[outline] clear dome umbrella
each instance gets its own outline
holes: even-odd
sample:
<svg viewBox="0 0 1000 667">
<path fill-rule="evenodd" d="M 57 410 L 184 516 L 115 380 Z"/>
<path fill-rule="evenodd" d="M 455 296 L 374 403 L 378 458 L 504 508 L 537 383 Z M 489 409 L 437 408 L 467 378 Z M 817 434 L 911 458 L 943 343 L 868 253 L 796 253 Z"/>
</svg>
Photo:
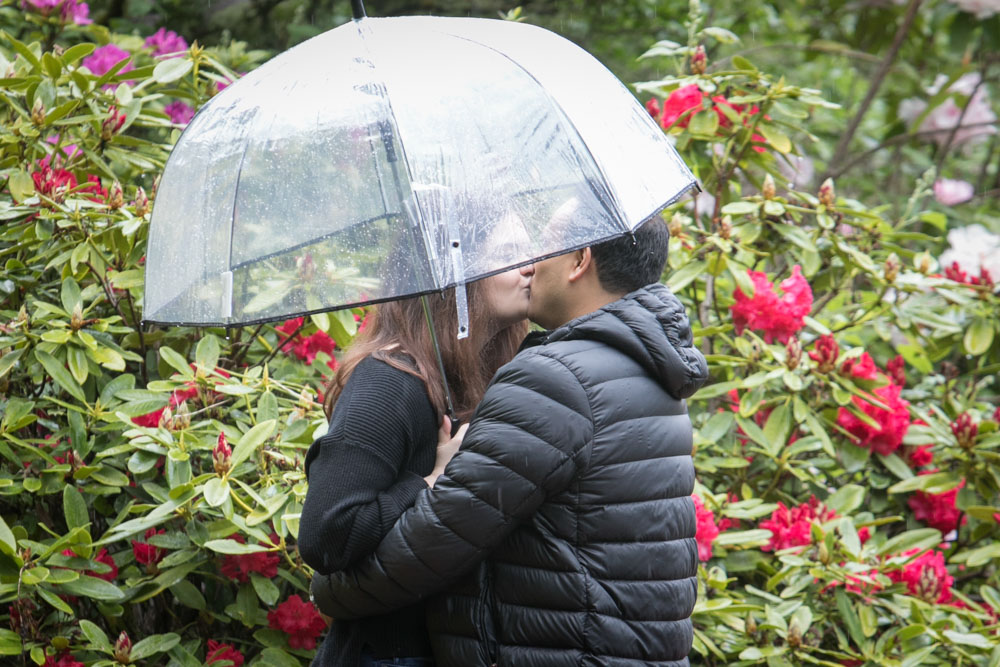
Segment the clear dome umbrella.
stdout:
<svg viewBox="0 0 1000 667">
<path fill-rule="evenodd" d="M 588 53 L 556 34 L 528 24 L 488 19 L 428 17 L 369 18 L 356 0 L 354 20 L 284 52 L 221 91 L 201 109 L 181 135 L 165 167 L 152 213 L 146 260 L 144 319 L 152 323 L 213 326 L 250 324 L 431 293 L 459 286 L 459 334 L 467 333 L 464 284 L 519 265 L 627 233 L 686 193 L 696 182 L 662 131 L 621 82 Z"/>
</svg>

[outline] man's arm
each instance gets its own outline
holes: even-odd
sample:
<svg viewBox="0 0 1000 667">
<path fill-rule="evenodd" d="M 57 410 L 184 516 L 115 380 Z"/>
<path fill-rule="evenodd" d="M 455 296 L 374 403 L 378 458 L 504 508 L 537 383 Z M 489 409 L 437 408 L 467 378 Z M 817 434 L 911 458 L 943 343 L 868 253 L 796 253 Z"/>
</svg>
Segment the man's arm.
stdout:
<svg viewBox="0 0 1000 667">
<path fill-rule="evenodd" d="M 341 620 L 385 613 L 414 603 L 447 587 L 476 566 L 521 522 L 530 517 L 546 497 L 567 487 L 586 454 L 594 432 L 588 397 L 576 376 L 559 360 L 537 353 L 523 354 L 498 372 L 477 410 L 461 448 L 432 489 L 420 493 L 415 506 L 403 514 L 372 555 L 346 570 L 313 577 L 312 594 L 321 611 Z"/>
</svg>

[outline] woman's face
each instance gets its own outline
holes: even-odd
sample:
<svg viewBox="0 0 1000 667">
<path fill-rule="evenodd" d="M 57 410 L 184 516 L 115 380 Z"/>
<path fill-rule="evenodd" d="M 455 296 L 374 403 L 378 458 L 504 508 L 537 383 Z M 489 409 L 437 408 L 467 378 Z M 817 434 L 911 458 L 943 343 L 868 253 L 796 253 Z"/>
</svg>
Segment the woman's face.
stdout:
<svg viewBox="0 0 1000 667">
<path fill-rule="evenodd" d="M 533 265 L 528 265 L 523 267 L 492 276 L 484 280 L 491 318 L 496 324 L 499 330 L 517 323 L 527 318 L 529 303 L 531 278 L 534 272 Z"/>
</svg>

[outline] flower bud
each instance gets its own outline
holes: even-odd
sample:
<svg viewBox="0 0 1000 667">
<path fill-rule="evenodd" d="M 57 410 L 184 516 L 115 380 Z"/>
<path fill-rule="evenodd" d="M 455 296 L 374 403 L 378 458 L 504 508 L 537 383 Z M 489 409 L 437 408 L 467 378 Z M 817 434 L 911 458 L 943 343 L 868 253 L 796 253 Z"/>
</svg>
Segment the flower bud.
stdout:
<svg viewBox="0 0 1000 667">
<path fill-rule="evenodd" d="M 829 335 L 823 335 L 816 341 L 814 351 L 809 353 L 809 357 L 817 363 L 816 370 L 820 373 L 828 373 L 836 369 L 836 361 L 839 355 L 839 346 L 833 336 Z"/>
<path fill-rule="evenodd" d="M 825 541 L 820 541 L 818 545 L 817 554 L 817 558 L 822 564 L 827 565 L 831 562 L 831 556 L 827 547 Z"/>
<path fill-rule="evenodd" d="M 34 125 L 41 126 L 45 123 L 46 112 L 45 107 L 41 99 L 42 98 L 36 98 L 31 110 L 31 119 Z"/>
<path fill-rule="evenodd" d="M 832 178 L 827 178 L 821 185 L 818 194 L 819 203 L 828 208 L 834 207 L 835 203 L 835 190 Z"/>
<path fill-rule="evenodd" d="M 143 217 L 150 212 L 151 207 L 149 201 L 143 188 L 141 186 L 137 188 L 135 198 L 133 202 L 133 211 L 136 216 Z"/>
<path fill-rule="evenodd" d="M 169 405 L 164 408 L 157 426 L 169 430 L 173 430 L 173 411 Z"/>
<path fill-rule="evenodd" d="M 114 646 L 113 655 L 114 659 L 121 664 L 126 665 L 131 662 L 131 656 L 132 644 L 130 639 L 126 632 L 122 630 Z"/>
<path fill-rule="evenodd" d="M 914 265 L 921 274 L 926 275 L 932 271 L 934 267 L 934 261 L 929 252 L 926 251 L 915 256 L 914 261 Z"/>
<path fill-rule="evenodd" d="M 149 196 L 149 201 L 155 201 L 157 194 L 161 176 L 159 174 L 154 178 L 151 190 Z"/>
<path fill-rule="evenodd" d="M 895 281 L 899 273 L 901 266 L 901 262 L 898 256 L 893 251 L 887 258 L 884 265 L 884 276 L 886 281 L 890 283 Z"/>
<path fill-rule="evenodd" d="M 973 422 L 971 416 L 968 412 L 964 412 L 957 416 L 950 426 L 958 444 L 964 449 L 970 449 L 974 444 L 978 431 L 978 425 Z"/>
<path fill-rule="evenodd" d="M 218 437 L 217 444 L 213 451 L 213 461 L 216 474 L 220 477 L 225 477 L 231 468 L 231 459 L 232 451 L 228 444 L 224 433 L 220 432 Z"/>
<path fill-rule="evenodd" d="M 101 132 L 101 137 L 103 141 L 107 141 L 117 134 L 125 122 L 126 116 L 124 112 L 120 112 L 115 106 L 111 106 L 107 116 L 102 123 Z"/>
<path fill-rule="evenodd" d="M 765 200 L 769 200 L 774 198 L 776 194 L 776 186 L 773 177 L 768 172 L 763 182 L 761 190 L 762 195 Z"/>
<path fill-rule="evenodd" d="M 684 217 L 679 213 L 675 213 L 668 223 L 668 230 L 671 237 L 676 238 L 683 236 L 684 230 Z"/>
<path fill-rule="evenodd" d="M 173 419 L 173 430 L 178 429 L 185 429 L 190 427 L 191 421 L 190 411 L 186 400 L 179 404 Z"/>
<path fill-rule="evenodd" d="M 307 252 L 302 256 L 296 258 L 296 263 L 299 279 L 304 283 L 309 283 L 313 281 L 316 273 L 315 263 L 311 254 Z"/>
<path fill-rule="evenodd" d="M 718 233 L 720 237 L 727 240 L 731 238 L 733 229 L 732 218 L 728 214 L 721 219 L 718 225 Z"/>
<path fill-rule="evenodd" d="M 800 342 L 795 336 L 791 336 L 786 345 L 786 350 L 787 356 L 786 361 L 786 365 L 789 370 L 793 370 L 798 367 L 801 359 L 802 351 L 802 347 Z"/>
<path fill-rule="evenodd" d="M 84 326 L 84 320 L 82 314 L 82 305 L 78 303 L 75 305 L 71 315 L 70 326 L 73 331 L 77 331 Z"/>
<path fill-rule="evenodd" d="M 691 55 L 690 66 L 692 74 L 701 75 L 705 73 L 707 66 L 707 55 L 703 45 L 699 44 L 695 49 L 694 53 Z"/>
<path fill-rule="evenodd" d="M 789 625 L 786 639 L 789 646 L 794 649 L 800 647 L 802 643 L 802 631 L 797 622 L 793 621 Z"/>
<path fill-rule="evenodd" d="M 107 198 L 107 204 L 111 209 L 116 210 L 122 207 L 124 203 L 123 191 L 120 181 L 115 180 L 110 188 L 109 187 Z"/>
<path fill-rule="evenodd" d="M 745 622 L 745 630 L 748 635 L 755 635 L 757 631 L 757 624 L 755 619 L 752 613 L 748 613 Z"/>
</svg>

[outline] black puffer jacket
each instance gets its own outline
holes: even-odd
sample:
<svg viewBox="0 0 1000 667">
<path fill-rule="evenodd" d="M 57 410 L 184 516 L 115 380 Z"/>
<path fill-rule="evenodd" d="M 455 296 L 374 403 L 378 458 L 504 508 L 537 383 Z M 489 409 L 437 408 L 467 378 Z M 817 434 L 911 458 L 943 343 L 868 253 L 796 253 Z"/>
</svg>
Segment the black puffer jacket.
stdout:
<svg viewBox="0 0 1000 667">
<path fill-rule="evenodd" d="M 695 604 L 697 559 L 690 424 L 684 402 L 707 378 L 705 358 L 692 346 L 691 333 L 683 307 L 664 285 L 651 285 L 537 338 L 497 373 L 472 421 L 462 447 L 431 492 L 422 492 L 372 555 L 350 569 L 313 579 L 313 595 L 322 610 L 338 619 L 379 614 L 449 588 L 429 605 L 429 623 L 437 659 L 445 666 L 512 665 L 555 667 L 566 665 L 686 665 L 693 637 L 689 617 Z"/>
</svg>

